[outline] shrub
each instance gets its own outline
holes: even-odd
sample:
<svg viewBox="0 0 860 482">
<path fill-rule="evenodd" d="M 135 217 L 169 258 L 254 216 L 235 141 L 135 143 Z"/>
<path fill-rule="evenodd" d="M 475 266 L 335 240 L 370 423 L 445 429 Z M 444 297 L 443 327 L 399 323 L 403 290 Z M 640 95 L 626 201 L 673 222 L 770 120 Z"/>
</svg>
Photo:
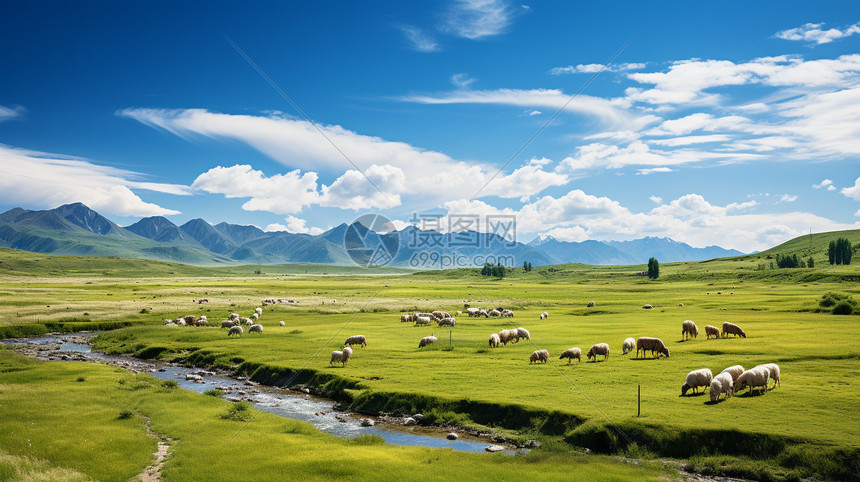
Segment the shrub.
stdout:
<svg viewBox="0 0 860 482">
<path fill-rule="evenodd" d="M 839 315 L 849 315 L 853 313 L 854 309 L 853 305 L 847 301 L 844 300 L 837 303 L 834 307 L 832 313 Z"/>
<path fill-rule="evenodd" d="M 221 417 L 226 420 L 243 421 L 248 421 L 252 418 L 251 409 L 252 405 L 248 402 L 244 401 L 240 401 L 233 404 Z"/>
<path fill-rule="evenodd" d="M 369 446 L 372 445 L 381 445 L 385 443 L 385 439 L 381 436 L 376 434 L 365 434 L 354 438 L 349 441 L 355 445 Z"/>
<path fill-rule="evenodd" d="M 150 312 L 150 310 L 146 308 L 142 308 L 139 312 L 141 314 L 149 314 Z"/>
<path fill-rule="evenodd" d="M 216 389 L 211 389 L 204 392 L 202 393 L 205 395 L 211 396 L 216 398 L 220 398 L 223 394 L 222 390 Z"/>
<path fill-rule="evenodd" d="M 80 376 L 75 380 L 78 382 L 82 382 L 86 381 L 86 378 L 84 376 Z"/>
<path fill-rule="evenodd" d="M 125 409 L 121 411 L 118 418 L 121 420 L 128 419 L 132 418 L 135 414 L 130 410 Z"/>
<path fill-rule="evenodd" d="M 163 388 L 171 389 L 175 389 L 180 387 L 177 381 L 173 380 L 164 380 L 161 384 Z"/>
</svg>

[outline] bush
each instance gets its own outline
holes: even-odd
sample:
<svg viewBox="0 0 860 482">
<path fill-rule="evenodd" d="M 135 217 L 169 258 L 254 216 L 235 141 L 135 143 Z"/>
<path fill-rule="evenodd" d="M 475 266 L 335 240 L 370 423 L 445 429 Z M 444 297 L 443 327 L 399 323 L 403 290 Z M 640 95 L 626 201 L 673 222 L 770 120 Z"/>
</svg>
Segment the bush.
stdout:
<svg viewBox="0 0 860 482">
<path fill-rule="evenodd" d="M 82 382 L 86 381 L 86 378 L 84 376 L 80 376 L 75 380 L 78 382 Z"/>
<path fill-rule="evenodd" d="M 856 312 L 860 312 L 860 309 L 858 309 L 857 302 L 849 295 L 838 293 L 829 292 L 824 294 L 819 302 L 819 306 L 825 310 L 818 310 L 821 311 L 829 311 L 832 306 L 832 314 L 849 315 Z"/>
<path fill-rule="evenodd" d="M 855 308 L 852 304 L 844 300 L 837 303 L 834 307 L 832 313 L 838 315 L 849 315 L 853 313 Z"/>
<path fill-rule="evenodd" d="M 355 445 L 369 446 L 374 445 L 381 445 L 385 443 L 385 440 L 382 436 L 374 434 L 365 434 L 354 438 L 349 441 Z"/>
<path fill-rule="evenodd" d="M 216 398 L 220 398 L 223 394 L 222 390 L 216 389 L 211 389 L 204 392 L 202 393 L 205 395 L 211 396 Z"/>
<path fill-rule="evenodd" d="M 122 410 L 120 413 L 118 418 L 121 420 L 128 419 L 132 418 L 134 416 L 134 412 L 130 410 Z"/>
<path fill-rule="evenodd" d="M 164 380 L 161 385 L 164 388 L 170 389 L 174 389 L 179 388 L 179 385 L 177 381 L 173 380 Z"/>
<path fill-rule="evenodd" d="M 243 421 L 249 421 L 253 416 L 250 409 L 252 406 L 249 402 L 241 401 L 233 404 L 221 417 L 226 420 Z"/>
</svg>

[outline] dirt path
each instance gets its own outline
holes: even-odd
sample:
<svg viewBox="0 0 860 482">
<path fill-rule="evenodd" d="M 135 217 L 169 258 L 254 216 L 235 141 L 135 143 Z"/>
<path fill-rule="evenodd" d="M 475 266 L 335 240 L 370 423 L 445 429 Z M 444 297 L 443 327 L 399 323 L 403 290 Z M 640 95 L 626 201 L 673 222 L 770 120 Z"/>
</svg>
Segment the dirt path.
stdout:
<svg viewBox="0 0 860 482">
<path fill-rule="evenodd" d="M 165 460 L 169 452 L 171 439 L 160 435 L 151 430 L 151 420 L 146 416 L 145 427 L 148 435 L 158 439 L 158 446 L 157 451 L 153 453 L 154 459 L 152 463 L 142 472 L 136 476 L 133 480 L 139 480 L 143 482 L 161 482 L 161 470 L 165 462 Z"/>
</svg>

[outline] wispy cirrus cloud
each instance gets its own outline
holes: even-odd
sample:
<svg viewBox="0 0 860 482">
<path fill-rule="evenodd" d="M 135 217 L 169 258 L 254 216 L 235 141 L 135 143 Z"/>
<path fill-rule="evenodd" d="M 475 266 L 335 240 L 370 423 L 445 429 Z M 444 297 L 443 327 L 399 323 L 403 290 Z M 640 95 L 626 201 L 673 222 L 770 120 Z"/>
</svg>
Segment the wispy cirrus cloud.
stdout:
<svg viewBox="0 0 860 482">
<path fill-rule="evenodd" d="M 437 41 L 426 31 L 417 27 L 409 25 L 399 25 L 398 28 L 409 42 L 412 49 L 422 52 L 435 52 L 441 50 Z"/>
<path fill-rule="evenodd" d="M 620 64 L 612 64 L 604 66 L 604 64 L 579 64 L 575 66 L 569 65 L 565 67 L 556 67 L 549 70 L 550 75 L 574 74 L 579 73 L 595 73 L 603 71 L 612 72 L 618 72 L 634 70 L 640 70 L 646 67 L 646 63 L 622 63 Z"/>
<path fill-rule="evenodd" d="M 0 144 L 0 199 L 6 202 L 49 208 L 68 203 L 81 202 L 98 211 L 121 216 L 147 216 L 180 214 L 180 212 L 143 201 L 132 189 L 140 189 L 178 195 L 187 195 L 191 193 L 190 187 L 174 184 L 163 184 L 142 181 L 144 175 L 134 172 L 97 164 L 84 158 L 42 152 L 18 148 Z"/>
<path fill-rule="evenodd" d="M 20 106 L 8 107 L 0 105 L 0 122 L 12 119 L 20 116 L 26 112 L 26 109 Z"/>
<path fill-rule="evenodd" d="M 800 27 L 778 31 L 774 36 L 782 39 L 796 41 L 804 41 L 816 44 L 823 44 L 827 43 L 856 34 L 860 34 L 860 23 L 856 23 L 842 29 L 835 28 L 823 29 L 824 23 L 807 23 Z"/>
<path fill-rule="evenodd" d="M 455 0 L 445 13 L 443 23 L 439 26 L 439 30 L 459 37 L 475 40 L 503 34 L 512 22 L 516 12 L 507 1 L 495 0 Z"/>
</svg>

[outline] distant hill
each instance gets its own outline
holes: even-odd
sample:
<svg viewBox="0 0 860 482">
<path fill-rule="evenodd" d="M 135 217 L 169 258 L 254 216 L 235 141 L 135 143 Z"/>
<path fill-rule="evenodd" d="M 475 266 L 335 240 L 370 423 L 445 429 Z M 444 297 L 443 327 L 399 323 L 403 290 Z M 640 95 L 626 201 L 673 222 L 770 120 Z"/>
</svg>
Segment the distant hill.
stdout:
<svg viewBox="0 0 860 482">
<path fill-rule="evenodd" d="M 621 242 L 584 241 L 579 243 L 559 241 L 551 237 L 538 238 L 530 243 L 511 242 L 496 234 L 470 231 L 451 233 L 420 230 L 414 226 L 384 234 L 376 233 L 357 223 L 340 225 L 318 235 L 283 232 L 266 232 L 254 226 L 222 223 L 213 225 L 202 219 L 193 219 L 180 226 L 161 216 L 147 217 L 127 227 L 121 227 L 81 203 L 72 203 L 50 210 L 36 211 L 14 208 L 0 215 L 0 246 L 35 252 L 83 256 L 114 256 L 163 260 L 199 265 L 211 265 L 307 263 L 346 265 L 364 264 L 368 261 L 415 269 L 434 269 L 478 266 L 487 261 L 520 267 L 525 262 L 538 266 L 566 263 L 580 263 L 598 265 L 619 265 L 644 264 L 651 255 L 663 262 L 703 260 L 743 254 L 715 246 L 697 248 L 665 238 L 646 238 Z M 386 249 L 364 249 L 382 247 Z"/>
</svg>

